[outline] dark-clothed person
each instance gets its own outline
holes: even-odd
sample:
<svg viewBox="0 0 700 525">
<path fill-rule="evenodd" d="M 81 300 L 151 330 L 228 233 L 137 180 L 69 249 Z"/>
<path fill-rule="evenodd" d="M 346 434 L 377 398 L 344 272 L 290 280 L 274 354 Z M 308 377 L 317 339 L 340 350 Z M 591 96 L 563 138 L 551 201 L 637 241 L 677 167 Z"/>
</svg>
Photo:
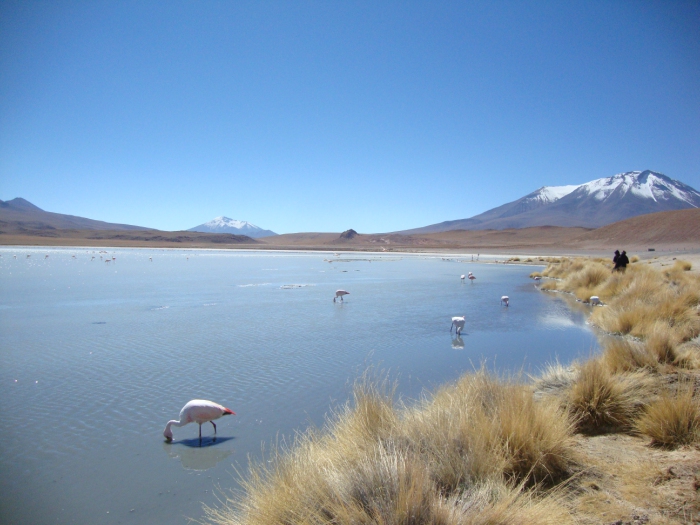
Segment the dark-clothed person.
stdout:
<svg viewBox="0 0 700 525">
<path fill-rule="evenodd" d="M 613 271 L 624 271 L 628 263 L 629 265 L 629 260 L 626 254 L 626 251 L 623 251 L 621 254 L 616 250 L 613 260 L 615 264 Z"/>
</svg>

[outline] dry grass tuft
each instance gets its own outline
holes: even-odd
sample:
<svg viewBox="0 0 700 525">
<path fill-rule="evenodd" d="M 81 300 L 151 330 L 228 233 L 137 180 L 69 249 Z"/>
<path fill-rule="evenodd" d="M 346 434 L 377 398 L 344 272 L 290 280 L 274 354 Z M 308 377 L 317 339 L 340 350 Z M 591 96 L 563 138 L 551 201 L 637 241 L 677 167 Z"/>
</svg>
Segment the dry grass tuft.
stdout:
<svg viewBox="0 0 700 525">
<path fill-rule="evenodd" d="M 693 383 L 688 380 L 680 380 L 671 391 L 664 391 L 657 400 L 650 404 L 635 426 L 639 432 L 652 438 L 652 444 L 668 447 L 676 447 L 682 445 L 700 443 L 700 396 L 695 392 Z"/>
<path fill-rule="evenodd" d="M 650 395 L 651 383 L 647 374 L 641 372 L 622 374 L 612 374 L 603 359 L 592 359 L 581 366 L 578 378 L 569 391 L 568 407 L 575 419 L 579 431 L 592 434 L 615 431 L 631 430 L 635 418 Z"/>
<path fill-rule="evenodd" d="M 652 371 L 656 370 L 658 366 L 658 359 L 648 349 L 646 345 L 620 338 L 616 338 L 605 343 L 602 355 L 602 359 L 607 369 L 613 374 L 618 374 L 624 372 L 630 372 L 645 369 Z"/>
<path fill-rule="evenodd" d="M 540 398 L 544 396 L 556 396 L 561 397 L 566 395 L 566 393 L 571 387 L 578 377 L 579 371 L 575 366 L 564 366 L 557 362 L 549 365 L 536 377 L 532 377 L 534 394 L 535 398 Z"/>
</svg>

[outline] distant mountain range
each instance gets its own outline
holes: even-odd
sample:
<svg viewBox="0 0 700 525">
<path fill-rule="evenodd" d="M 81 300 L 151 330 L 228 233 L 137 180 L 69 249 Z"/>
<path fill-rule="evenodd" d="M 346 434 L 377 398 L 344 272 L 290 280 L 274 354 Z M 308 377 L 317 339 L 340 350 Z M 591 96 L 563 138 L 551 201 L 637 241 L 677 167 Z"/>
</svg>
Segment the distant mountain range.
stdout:
<svg viewBox="0 0 700 525">
<path fill-rule="evenodd" d="M 148 228 L 137 226 L 104 222 L 81 217 L 50 212 L 45 211 L 22 198 L 17 198 L 7 201 L 0 200 L 0 231 L 10 228 L 14 231 L 49 231 L 57 229 L 100 230 L 148 230 Z"/>
<path fill-rule="evenodd" d="M 651 213 L 700 207 L 700 192 L 678 181 L 656 172 L 646 170 L 627 172 L 577 185 L 544 187 L 517 200 L 500 206 L 470 218 L 444 222 L 397 233 L 409 234 L 441 232 L 455 230 L 514 229 L 539 226 L 558 226 L 595 228 L 633 217 Z"/>
<path fill-rule="evenodd" d="M 195 227 L 189 229 L 188 231 L 209 233 L 229 233 L 248 236 L 252 238 L 259 238 L 273 236 L 277 235 L 274 231 L 263 229 L 246 221 L 236 220 L 221 216 L 210 221 Z"/>
</svg>

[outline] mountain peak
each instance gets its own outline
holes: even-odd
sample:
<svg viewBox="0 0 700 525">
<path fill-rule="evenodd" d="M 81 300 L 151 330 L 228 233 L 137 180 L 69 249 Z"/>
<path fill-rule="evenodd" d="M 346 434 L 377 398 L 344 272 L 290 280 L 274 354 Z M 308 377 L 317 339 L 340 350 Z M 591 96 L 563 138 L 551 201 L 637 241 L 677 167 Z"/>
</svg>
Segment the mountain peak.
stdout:
<svg viewBox="0 0 700 525">
<path fill-rule="evenodd" d="M 236 220 L 223 216 L 219 216 L 205 223 L 190 229 L 187 231 L 193 231 L 211 233 L 230 233 L 242 235 L 246 235 L 253 238 L 258 238 L 276 235 L 276 233 L 269 230 L 265 230 L 257 226 L 246 221 Z"/>
<path fill-rule="evenodd" d="M 657 202 L 675 200 L 686 203 L 690 207 L 700 207 L 700 193 L 690 187 L 663 174 L 648 170 L 619 173 L 611 177 L 594 180 L 580 186 L 581 190 L 595 199 L 602 202 L 612 198 L 620 198 L 629 194 L 630 198 L 647 199 Z"/>
<path fill-rule="evenodd" d="M 648 170 L 619 173 L 609 177 L 597 179 L 578 185 L 556 186 L 545 186 L 515 201 L 507 203 L 470 218 L 454 220 L 406 231 L 400 233 L 425 233 L 464 229 L 471 230 L 521 228 L 537 226 L 576 226 L 594 228 L 636 216 L 650 213 L 700 207 L 700 192 L 691 187 L 660 173 Z"/>
<path fill-rule="evenodd" d="M 6 201 L 0 201 L 0 207 L 13 209 L 23 211 L 45 211 L 40 208 L 34 205 L 28 201 L 20 197 L 19 197 Z"/>
</svg>

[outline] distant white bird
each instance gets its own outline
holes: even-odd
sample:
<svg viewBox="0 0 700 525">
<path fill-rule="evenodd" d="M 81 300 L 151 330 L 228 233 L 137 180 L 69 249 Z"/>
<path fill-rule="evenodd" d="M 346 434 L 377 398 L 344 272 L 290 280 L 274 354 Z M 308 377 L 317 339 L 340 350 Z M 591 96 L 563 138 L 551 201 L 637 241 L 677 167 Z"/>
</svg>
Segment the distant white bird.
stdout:
<svg viewBox="0 0 700 525">
<path fill-rule="evenodd" d="M 452 332 L 452 328 L 456 326 L 456 331 L 457 335 L 461 335 L 461 331 L 462 331 L 465 325 L 465 316 L 455 316 L 457 317 L 452 317 L 452 322 L 450 330 L 450 334 Z"/>
<path fill-rule="evenodd" d="M 149 261 L 153 262 L 152 261 L 152 257 L 149 257 Z"/>
<path fill-rule="evenodd" d="M 600 305 L 601 303 L 600 298 L 597 296 L 591 296 L 589 300 L 590 304 L 595 305 Z"/>
<path fill-rule="evenodd" d="M 333 302 L 335 303 L 337 298 L 340 298 L 341 302 L 343 301 L 343 296 L 348 294 L 350 293 L 344 290 L 340 289 L 335 292 L 335 297 L 333 298 Z"/>
<path fill-rule="evenodd" d="M 532 278 L 536 281 L 542 280 L 541 279 L 541 277 L 540 276 L 536 276 Z"/>
<path fill-rule="evenodd" d="M 463 282 L 465 279 L 465 275 L 462 274 L 460 278 Z"/>
<path fill-rule="evenodd" d="M 168 442 L 172 441 L 173 437 L 171 426 L 181 427 L 193 422 L 199 424 L 199 437 L 201 445 L 201 425 L 207 422 L 211 422 L 214 428 L 216 436 L 216 424 L 212 421 L 226 415 L 237 415 L 233 411 L 223 406 L 208 400 L 202 400 L 196 399 L 188 402 L 181 410 L 179 416 L 179 420 L 171 420 L 167 423 L 163 434 Z"/>
<path fill-rule="evenodd" d="M 507 296 L 502 296 L 501 299 L 501 304 L 506 306 L 507 308 L 509 305 L 509 297 Z"/>
</svg>

